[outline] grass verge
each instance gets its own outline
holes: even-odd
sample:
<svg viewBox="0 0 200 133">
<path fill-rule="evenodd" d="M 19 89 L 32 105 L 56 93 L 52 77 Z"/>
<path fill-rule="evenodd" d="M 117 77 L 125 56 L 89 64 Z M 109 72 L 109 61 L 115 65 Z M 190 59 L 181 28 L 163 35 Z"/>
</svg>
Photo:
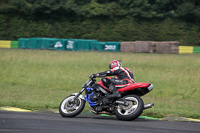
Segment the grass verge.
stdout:
<svg viewBox="0 0 200 133">
<path fill-rule="evenodd" d="M 80 52 L 58 51 L 34 50 L 6 49 L 0 49 L 0 106 L 11 106 L 34 110 L 45 108 L 58 108 L 61 101 L 70 94 L 80 90 L 82 85 L 87 79 L 86 75 L 107 70 L 109 62 L 114 59 L 118 59 L 122 60 L 123 66 L 130 68 L 133 72 L 137 83 L 138 82 L 145 82 L 154 84 L 154 90 L 150 93 L 142 97 L 145 103 L 154 101 L 155 105 L 152 109 L 145 110 L 143 114 L 148 116 L 159 117 L 178 116 L 183 117 L 200 118 L 200 86 L 199 88 L 200 71 L 199 67 L 200 65 L 199 54 L 188 55 L 150 54 L 123 53 L 101 52 Z M 90 109 L 86 106 L 85 111 Z"/>
</svg>

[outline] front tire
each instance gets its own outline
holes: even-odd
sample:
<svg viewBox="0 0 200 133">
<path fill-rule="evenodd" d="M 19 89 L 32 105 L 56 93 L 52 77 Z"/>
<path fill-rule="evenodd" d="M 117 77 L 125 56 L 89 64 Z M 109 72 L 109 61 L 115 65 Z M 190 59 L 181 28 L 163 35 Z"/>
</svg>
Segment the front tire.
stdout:
<svg viewBox="0 0 200 133">
<path fill-rule="evenodd" d="M 78 97 L 73 103 L 71 102 L 72 100 L 75 96 L 69 96 L 65 98 L 61 103 L 59 107 L 59 114 L 60 112 L 61 116 L 66 117 L 74 117 L 81 113 L 85 106 L 85 100 L 82 99 Z"/>
<path fill-rule="evenodd" d="M 129 96 L 125 96 L 123 99 L 129 104 L 127 106 L 123 105 L 118 105 L 115 109 L 115 113 L 116 117 L 120 120 L 124 120 L 128 121 L 133 120 L 139 117 L 143 111 L 144 107 L 144 105 L 143 101 L 139 96 L 135 95 L 127 95 Z"/>
</svg>

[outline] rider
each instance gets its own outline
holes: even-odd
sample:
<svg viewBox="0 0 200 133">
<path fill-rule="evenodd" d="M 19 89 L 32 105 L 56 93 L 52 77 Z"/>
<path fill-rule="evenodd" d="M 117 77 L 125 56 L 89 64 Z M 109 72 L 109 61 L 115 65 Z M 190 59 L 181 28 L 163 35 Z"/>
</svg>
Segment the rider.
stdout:
<svg viewBox="0 0 200 133">
<path fill-rule="evenodd" d="M 121 97 L 121 95 L 118 91 L 117 88 L 121 88 L 129 85 L 135 83 L 134 77 L 133 74 L 130 69 L 122 67 L 122 65 L 121 61 L 117 60 L 114 60 L 110 62 L 109 67 L 111 69 L 104 72 L 93 74 L 92 75 L 92 76 L 97 77 L 114 76 L 116 77 L 114 78 L 103 78 L 101 79 L 103 84 L 107 87 L 109 88 L 112 93 L 112 95 L 108 95 L 107 98 L 117 98 Z"/>
</svg>

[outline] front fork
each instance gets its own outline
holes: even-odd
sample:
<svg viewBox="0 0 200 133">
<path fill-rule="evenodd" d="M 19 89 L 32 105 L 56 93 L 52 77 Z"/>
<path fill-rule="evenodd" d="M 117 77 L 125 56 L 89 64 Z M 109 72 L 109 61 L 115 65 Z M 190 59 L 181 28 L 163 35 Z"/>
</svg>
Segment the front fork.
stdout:
<svg viewBox="0 0 200 133">
<path fill-rule="evenodd" d="M 86 99 L 82 96 L 84 95 L 81 95 L 85 89 L 84 87 L 82 90 L 77 93 L 70 94 L 73 96 L 76 96 L 69 102 L 74 103 L 75 100 L 79 97 L 84 100 Z"/>
</svg>

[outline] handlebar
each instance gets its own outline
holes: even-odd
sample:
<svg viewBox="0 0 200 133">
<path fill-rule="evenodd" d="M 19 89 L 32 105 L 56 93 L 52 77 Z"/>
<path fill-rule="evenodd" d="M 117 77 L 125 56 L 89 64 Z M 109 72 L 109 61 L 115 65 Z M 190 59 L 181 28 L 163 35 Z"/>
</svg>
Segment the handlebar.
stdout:
<svg viewBox="0 0 200 133">
<path fill-rule="evenodd" d="M 97 76 L 97 77 L 93 75 L 95 74 L 91 74 L 89 77 L 88 75 L 85 77 L 88 77 L 92 79 L 95 78 L 95 79 L 98 78 L 107 77 L 105 76 Z"/>
</svg>

